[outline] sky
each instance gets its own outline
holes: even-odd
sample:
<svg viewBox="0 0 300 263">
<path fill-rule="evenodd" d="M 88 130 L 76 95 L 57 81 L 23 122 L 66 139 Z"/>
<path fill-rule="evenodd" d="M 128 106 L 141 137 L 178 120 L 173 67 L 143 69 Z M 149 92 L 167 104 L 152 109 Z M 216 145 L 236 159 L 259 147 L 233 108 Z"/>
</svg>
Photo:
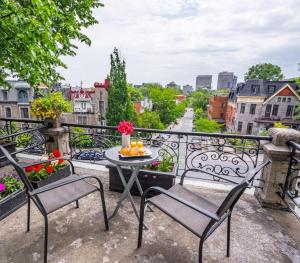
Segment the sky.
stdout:
<svg viewBox="0 0 300 263">
<path fill-rule="evenodd" d="M 115 46 L 119 49 L 122 57 L 126 62 L 127 82 L 139 85 L 143 82 L 158 82 L 164 85 L 171 81 L 175 81 L 179 85 L 191 84 L 195 88 L 196 76 L 203 74 L 213 74 L 213 87 L 216 86 L 218 72 L 225 71 L 233 71 L 238 77 L 238 82 L 243 81 L 243 77 L 248 68 L 254 64 L 267 62 L 281 66 L 286 78 L 300 75 L 298 63 L 300 62 L 300 0 L 212 0 L 207 1 L 191 0 L 101 0 L 105 6 L 93 11 L 99 23 L 83 31 L 92 39 L 92 46 L 78 44 L 77 56 L 63 58 L 69 69 L 61 70 L 66 82 L 74 86 L 82 81 L 84 87 L 92 86 L 95 81 L 102 82 L 110 71 L 110 56 Z"/>
</svg>

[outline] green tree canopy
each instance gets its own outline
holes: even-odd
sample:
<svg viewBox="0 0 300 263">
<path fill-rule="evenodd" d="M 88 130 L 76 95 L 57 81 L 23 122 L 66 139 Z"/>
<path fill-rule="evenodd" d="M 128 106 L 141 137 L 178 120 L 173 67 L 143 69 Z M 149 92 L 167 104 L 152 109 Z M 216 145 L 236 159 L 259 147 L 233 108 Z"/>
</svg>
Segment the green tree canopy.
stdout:
<svg viewBox="0 0 300 263">
<path fill-rule="evenodd" d="M 16 75 L 26 81 L 33 86 L 43 83 L 50 85 L 63 78 L 58 71 L 59 67 L 67 68 L 60 58 L 62 56 L 75 56 L 77 47 L 74 42 L 78 41 L 90 45 L 91 41 L 81 30 L 97 23 L 97 21 L 93 16 L 93 9 L 103 5 L 97 0 L 74 1 L 66 0 L 62 1 L 50 0 L 45 1 L 41 0 L 30 1 L 22 0 L 0 0 L 0 86 L 10 87 L 6 79 L 9 76 Z"/>
<path fill-rule="evenodd" d="M 210 95 L 209 91 L 203 90 L 199 90 L 194 92 L 193 93 L 191 97 L 191 105 L 194 110 L 198 109 L 196 108 L 200 108 L 204 111 L 208 110 L 207 109 L 207 105 L 209 104 L 209 99 Z"/>
<path fill-rule="evenodd" d="M 206 118 L 200 118 L 195 120 L 195 127 L 197 132 L 202 132 L 215 133 L 220 132 L 223 125 L 213 120 L 210 120 Z"/>
<path fill-rule="evenodd" d="M 276 65 L 274 65 L 270 63 L 263 63 L 261 64 L 257 64 L 249 68 L 247 73 L 246 73 L 244 78 L 245 80 L 252 79 L 260 79 L 274 81 L 278 80 L 282 80 L 284 76 L 280 67 Z"/>
<path fill-rule="evenodd" d="M 159 115 L 157 112 L 153 112 L 148 111 L 141 113 L 138 119 L 138 126 L 142 128 L 157 129 L 164 129 L 164 126 L 160 119 Z"/>
<path fill-rule="evenodd" d="M 137 88 L 134 87 L 130 84 L 128 84 L 127 87 L 131 101 L 133 101 L 133 102 L 142 100 L 144 96 L 143 95 L 142 91 Z"/>
<path fill-rule="evenodd" d="M 108 100 L 108 107 L 106 115 L 107 124 L 111 126 L 116 126 L 120 121 L 124 120 L 136 122 L 136 114 L 132 103 L 130 99 L 127 87 L 126 75 L 125 68 L 125 61 L 120 59 L 119 53 L 117 48 L 114 48 L 113 54 L 111 54 L 111 67 L 109 77 Z"/>
</svg>

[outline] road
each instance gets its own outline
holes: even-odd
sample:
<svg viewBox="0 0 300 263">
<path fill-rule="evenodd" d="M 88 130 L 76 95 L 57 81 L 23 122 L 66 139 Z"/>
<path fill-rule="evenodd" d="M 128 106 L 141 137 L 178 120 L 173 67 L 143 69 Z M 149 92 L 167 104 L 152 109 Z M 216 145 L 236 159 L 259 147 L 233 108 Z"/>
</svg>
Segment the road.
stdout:
<svg viewBox="0 0 300 263">
<path fill-rule="evenodd" d="M 193 124 L 193 109 L 188 107 L 183 117 L 179 120 L 177 125 L 174 125 L 168 128 L 172 128 L 169 130 L 175 131 L 188 132 L 192 132 Z"/>
</svg>

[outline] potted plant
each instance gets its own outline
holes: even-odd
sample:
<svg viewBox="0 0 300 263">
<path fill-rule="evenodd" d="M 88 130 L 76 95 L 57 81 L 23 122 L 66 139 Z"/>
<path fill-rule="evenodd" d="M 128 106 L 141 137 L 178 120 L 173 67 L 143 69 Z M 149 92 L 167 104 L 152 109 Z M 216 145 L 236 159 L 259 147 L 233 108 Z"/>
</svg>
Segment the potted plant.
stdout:
<svg viewBox="0 0 300 263">
<path fill-rule="evenodd" d="M 158 186 L 167 189 L 171 188 L 174 184 L 178 165 L 173 161 L 173 157 L 167 154 L 164 154 L 161 159 L 162 160 L 154 161 L 149 165 L 145 166 L 144 168 L 139 171 L 138 179 L 139 179 L 143 191 L 152 186 Z M 109 169 L 109 189 L 112 191 L 123 192 L 124 188 L 120 178 L 117 170 L 115 166 L 111 164 L 107 166 Z M 126 167 L 122 167 L 123 174 L 125 179 L 127 183 L 132 173 L 130 168 Z M 131 189 L 131 193 L 135 195 L 141 195 L 135 182 Z"/>
<path fill-rule="evenodd" d="M 9 153 L 12 153 L 16 151 L 16 147 L 17 143 L 13 141 L 5 140 L 0 140 L 0 145 L 4 147 Z M 0 152 L 0 167 L 2 167 L 10 163 L 9 162 L 6 158 L 3 158 L 3 156 L 4 156 L 2 152 Z"/>
<path fill-rule="evenodd" d="M 42 97 L 35 99 L 31 102 L 31 112 L 35 117 L 40 118 L 45 120 L 45 124 L 49 124 L 54 128 L 55 128 L 59 127 L 59 119 L 62 113 L 65 112 L 71 112 L 72 110 L 72 104 L 64 98 L 63 94 L 60 92 L 48 92 Z"/>
<path fill-rule="evenodd" d="M 5 175 L 1 177 L 0 178 L 0 220 L 2 220 L 3 219 L 16 210 L 26 203 L 27 200 L 25 191 L 22 183 L 18 176 L 12 174 L 10 175 Z"/>
<path fill-rule="evenodd" d="M 61 157 L 61 154 L 57 149 L 50 154 L 48 158 L 48 162 L 41 163 L 25 167 L 25 171 L 27 174 L 28 178 L 31 182 L 32 185 L 35 189 L 53 182 L 66 177 L 70 175 L 70 168 L 63 159 L 60 159 L 51 161 L 52 159 Z"/>
</svg>

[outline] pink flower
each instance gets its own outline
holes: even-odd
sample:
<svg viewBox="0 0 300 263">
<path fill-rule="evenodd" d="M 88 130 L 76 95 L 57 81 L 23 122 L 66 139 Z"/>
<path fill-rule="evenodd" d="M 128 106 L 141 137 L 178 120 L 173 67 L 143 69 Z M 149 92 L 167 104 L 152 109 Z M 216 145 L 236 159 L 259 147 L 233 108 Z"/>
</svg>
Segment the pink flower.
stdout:
<svg viewBox="0 0 300 263">
<path fill-rule="evenodd" d="M 133 133 L 134 128 L 132 123 L 128 121 L 121 121 L 118 126 L 118 131 L 123 134 L 128 135 L 132 133 Z"/>
<path fill-rule="evenodd" d="M 159 165 L 159 162 L 155 160 L 156 161 L 152 161 L 151 164 L 152 166 L 156 166 Z"/>
<path fill-rule="evenodd" d="M 5 184 L 0 183 L 0 192 L 5 190 Z"/>
</svg>

